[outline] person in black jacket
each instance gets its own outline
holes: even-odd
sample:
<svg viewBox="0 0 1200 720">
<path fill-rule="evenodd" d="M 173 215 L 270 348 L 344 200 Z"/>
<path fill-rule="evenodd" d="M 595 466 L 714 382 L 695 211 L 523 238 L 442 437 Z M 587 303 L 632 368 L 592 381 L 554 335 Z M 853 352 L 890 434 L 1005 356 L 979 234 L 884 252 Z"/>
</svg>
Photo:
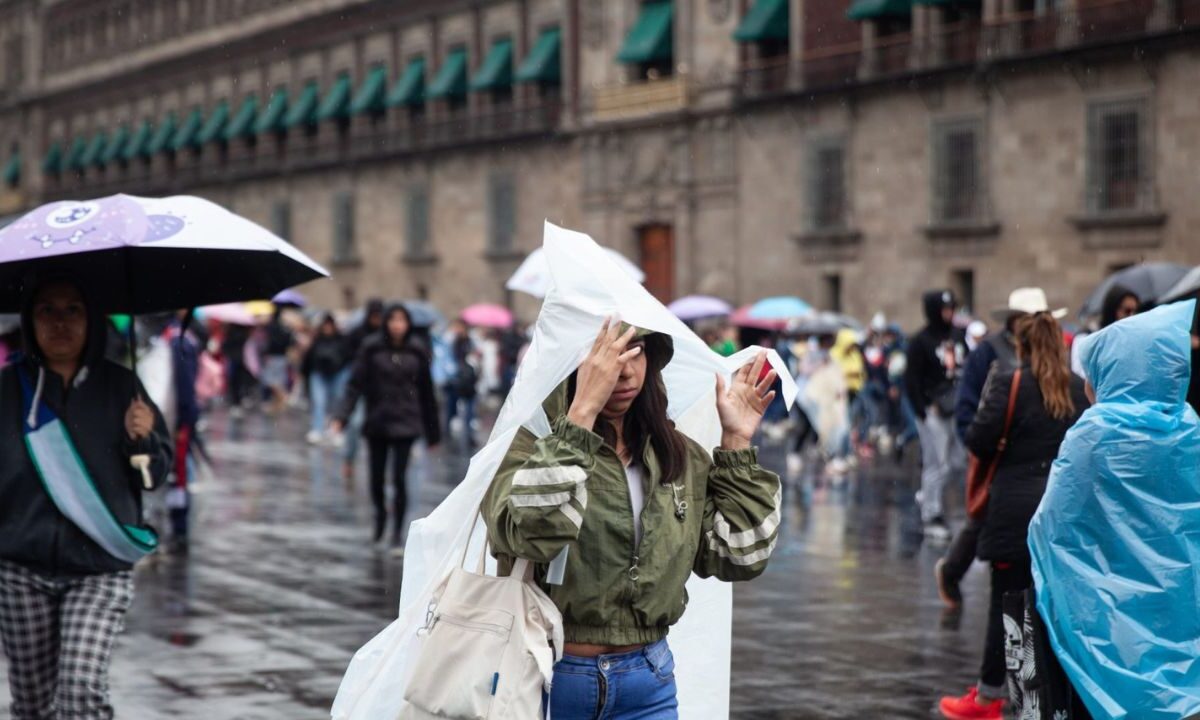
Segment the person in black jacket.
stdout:
<svg viewBox="0 0 1200 720">
<path fill-rule="evenodd" d="M 320 443 L 327 424 L 328 408 L 340 399 L 343 385 L 343 372 L 348 363 L 347 353 L 348 347 L 346 340 L 339 331 L 334 317 L 327 313 L 321 319 L 315 336 L 303 359 L 302 372 L 307 381 L 311 403 L 311 425 L 306 440 L 311 444 Z"/>
<path fill-rule="evenodd" d="M 132 563 L 156 544 L 153 533 L 142 525 L 142 492 L 147 478 L 152 487 L 162 482 L 173 457 L 164 421 L 132 371 L 106 360 L 104 314 L 89 307 L 77 283 L 59 279 L 37 284 L 27 296 L 22 317 L 26 354 L 0 372 L 0 568 L 0 631 L 8 661 L 14 718 L 110 718 L 114 714 L 108 696 L 108 667 L 113 646 L 132 600 Z M 80 465 L 70 465 L 35 463 L 32 436 L 59 427 L 64 429 Z M 64 488 L 55 479 L 76 488 L 91 486 L 100 503 L 95 511 L 69 515 L 57 503 L 46 487 Z M 139 537 L 138 553 L 125 553 L 133 544 L 125 535 L 117 543 L 94 527 L 125 528 Z M 149 458 L 148 476 L 130 465 L 135 455 Z M 96 520 L 90 533 L 72 517 Z"/>
<path fill-rule="evenodd" d="M 385 314 L 383 331 L 365 342 L 356 357 L 343 402 L 333 426 L 334 433 L 342 433 L 360 398 L 365 399 L 366 414 L 362 433 L 368 443 L 372 500 L 375 506 L 375 542 L 383 540 L 387 519 L 384 486 L 389 455 L 393 466 L 394 503 L 392 545 L 398 552 L 402 552 L 407 504 L 405 481 L 412 445 L 423 436 L 430 448 L 440 443 L 439 415 L 430 369 L 429 353 L 410 338 L 411 322 L 409 314 L 403 305 L 393 305 Z"/>
<path fill-rule="evenodd" d="M 380 333 L 383 327 L 384 305 L 383 301 L 377 298 L 370 298 L 365 305 L 362 321 L 346 335 L 346 358 L 353 360 L 367 339 Z M 360 406 L 351 416 L 349 422 L 349 430 L 343 438 L 342 455 L 342 476 L 347 485 L 352 483 L 358 448 L 358 438 L 361 433 L 365 415 L 364 409 Z M 343 389 L 348 381 L 350 371 L 347 367 L 339 381 Z"/>
<path fill-rule="evenodd" d="M 918 494 L 921 516 L 927 534 L 939 539 L 947 539 L 949 535 L 943 508 L 943 494 L 950 479 L 965 472 L 965 452 L 953 428 L 953 413 L 957 382 L 967 351 L 963 332 L 952 325 L 956 304 L 953 294 L 947 290 L 933 290 L 922 296 L 927 325 L 909 340 L 904 383 L 907 395 L 917 417 L 922 456 L 921 488 Z"/>
<path fill-rule="evenodd" d="M 1018 321 L 1015 327 L 1020 365 L 1014 410 L 1005 446 L 1001 446 L 1015 371 L 995 367 L 987 379 L 980 407 L 966 434 L 966 446 L 986 464 L 999 456 L 977 548 L 977 557 L 991 564 L 991 591 L 986 639 L 979 684 L 965 696 L 942 698 L 941 709 L 947 718 L 1001 718 L 1006 674 L 1002 601 L 1005 593 L 1022 591 L 1032 586 L 1031 561 L 1027 541 L 1029 524 L 1041 500 L 1051 468 L 1066 433 L 1089 405 L 1083 380 L 1070 372 L 1061 328 L 1050 312 L 1040 311 Z"/>
<path fill-rule="evenodd" d="M 169 342 L 172 356 L 172 372 L 176 411 L 174 432 L 175 436 L 175 456 L 173 486 L 166 497 L 172 529 L 172 537 L 176 550 L 186 551 L 188 543 L 190 503 L 190 487 L 194 465 L 192 456 L 200 414 L 196 390 L 201 340 L 195 336 L 190 326 L 184 331 L 183 323 L 189 314 L 182 310 L 168 327 L 164 334 L 165 339 Z"/>
</svg>

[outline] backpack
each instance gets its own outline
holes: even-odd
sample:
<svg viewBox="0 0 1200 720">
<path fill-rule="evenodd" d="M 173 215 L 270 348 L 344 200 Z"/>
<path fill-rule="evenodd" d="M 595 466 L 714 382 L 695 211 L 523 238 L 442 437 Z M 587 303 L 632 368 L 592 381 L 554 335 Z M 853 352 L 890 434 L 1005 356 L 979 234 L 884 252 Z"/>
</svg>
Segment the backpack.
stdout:
<svg viewBox="0 0 1200 720">
<path fill-rule="evenodd" d="M 561 614 L 549 597 L 534 583 L 530 561 L 517 558 L 508 577 L 495 577 L 484 574 L 485 548 L 474 573 L 456 565 L 435 591 L 427 611 L 425 625 L 417 631 L 421 641 L 404 697 L 407 704 L 400 713 L 399 720 L 525 720 L 547 716 L 554 664 L 562 657 L 563 635 Z"/>
</svg>

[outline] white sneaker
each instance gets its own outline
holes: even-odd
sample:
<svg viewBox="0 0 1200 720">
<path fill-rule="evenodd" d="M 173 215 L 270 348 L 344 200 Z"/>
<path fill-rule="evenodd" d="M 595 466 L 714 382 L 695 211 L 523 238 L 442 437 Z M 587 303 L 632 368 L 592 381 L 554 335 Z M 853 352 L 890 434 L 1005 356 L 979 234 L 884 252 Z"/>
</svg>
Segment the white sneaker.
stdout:
<svg viewBox="0 0 1200 720">
<path fill-rule="evenodd" d="M 307 443 L 311 445 L 320 445 L 323 439 L 323 435 L 319 432 L 311 429 L 306 436 Z"/>
<path fill-rule="evenodd" d="M 786 466 L 787 474 L 794 477 L 802 474 L 804 465 L 803 456 L 799 453 L 792 452 L 787 455 Z"/>
</svg>

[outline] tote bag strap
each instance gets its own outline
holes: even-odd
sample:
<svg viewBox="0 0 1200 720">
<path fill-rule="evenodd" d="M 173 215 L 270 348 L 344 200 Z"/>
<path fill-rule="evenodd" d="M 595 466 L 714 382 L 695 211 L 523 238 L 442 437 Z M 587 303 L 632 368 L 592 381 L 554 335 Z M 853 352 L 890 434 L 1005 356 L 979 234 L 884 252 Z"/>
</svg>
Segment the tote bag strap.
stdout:
<svg viewBox="0 0 1200 720">
<path fill-rule="evenodd" d="M 508 577 L 519 577 L 529 583 L 533 578 L 533 564 L 525 558 L 516 557 Z M 466 567 L 467 557 L 470 548 L 470 544 L 482 514 L 482 508 L 477 506 L 471 528 L 468 535 L 467 541 L 464 545 L 463 553 L 459 563 L 459 567 Z M 488 540 L 485 533 L 483 544 L 475 568 L 476 574 L 484 575 L 486 571 L 486 559 L 488 551 Z"/>
</svg>

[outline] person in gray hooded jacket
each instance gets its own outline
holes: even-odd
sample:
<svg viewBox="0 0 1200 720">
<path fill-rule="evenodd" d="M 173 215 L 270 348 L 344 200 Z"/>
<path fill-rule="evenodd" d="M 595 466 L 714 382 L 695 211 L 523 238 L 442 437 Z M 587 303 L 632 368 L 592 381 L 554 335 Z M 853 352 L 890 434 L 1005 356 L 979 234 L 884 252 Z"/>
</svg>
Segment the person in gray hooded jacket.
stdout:
<svg viewBox="0 0 1200 720">
<path fill-rule="evenodd" d="M 171 463 L 172 450 L 162 416 L 149 400 L 133 372 L 105 359 L 104 315 L 89 308 L 80 286 L 68 280 L 53 280 L 34 287 L 21 314 L 26 353 L 0 372 L 0 634 L 8 659 L 13 718 L 112 718 L 106 680 L 110 655 L 132 597 L 132 565 L 157 544 L 156 534 L 142 523 L 142 491 L 160 485 Z M 147 462 L 145 473 L 131 462 L 136 455 Z M 44 443 L 52 433 L 60 451 Z"/>
</svg>

